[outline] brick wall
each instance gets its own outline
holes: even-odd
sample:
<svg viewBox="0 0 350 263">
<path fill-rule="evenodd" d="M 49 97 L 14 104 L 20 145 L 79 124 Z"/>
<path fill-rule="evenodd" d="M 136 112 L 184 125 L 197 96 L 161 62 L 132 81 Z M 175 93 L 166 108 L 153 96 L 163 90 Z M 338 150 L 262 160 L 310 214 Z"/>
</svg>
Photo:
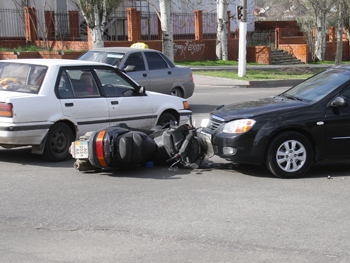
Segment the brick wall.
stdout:
<svg viewBox="0 0 350 263">
<path fill-rule="evenodd" d="M 76 59 L 84 53 L 85 52 L 18 52 L 20 53 L 12 52 L 0 52 L 0 58 L 1 60 L 14 59 L 27 59 L 44 58 L 65 59 Z"/>
<path fill-rule="evenodd" d="M 24 39 L 22 40 L 18 40 L 0 39 L 0 47 L 6 48 L 9 49 L 14 49 L 20 47 L 25 47 L 26 45 L 26 40 Z"/>
<path fill-rule="evenodd" d="M 250 46 L 252 47 L 247 47 L 247 62 L 255 62 L 261 64 L 269 64 L 271 63 L 270 52 L 270 48 L 265 46 Z"/>
<path fill-rule="evenodd" d="M 310 60 L 307 44 L 280 44 L 279 47 L 279 49 L 284 50 L 291 54 L 300 60 L 305 63 L 308 63 Z"/>
<path fill-rule="evenodd" d="M 335 60 L 336 52 L 336 42 L 329 42 L 327 43 L 326 44 L 326 49 L 325 60 Z M 348 61 L 350 60 L 349 51 L 349 43 L 348 41 L 344 41 L 343 43 L 342 52 L 342 61 Z"/>
<path fill-rule="evenodd" d="M 277 28 L 299 28 L 296 21 L 255 21 L 255 31 L 273 31 Z"/>
</svg>

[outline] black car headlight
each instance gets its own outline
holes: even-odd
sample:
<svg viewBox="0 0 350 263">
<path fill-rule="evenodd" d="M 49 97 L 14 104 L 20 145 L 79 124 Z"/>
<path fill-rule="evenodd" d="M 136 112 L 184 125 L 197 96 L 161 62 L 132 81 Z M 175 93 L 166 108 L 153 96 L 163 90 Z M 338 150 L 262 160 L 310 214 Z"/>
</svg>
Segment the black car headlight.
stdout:
<svg viewBox="0 0 350 263">
<path fill-rule="evenodd" d="M 244 133 L 248 131 L 253 127 L 256 122 L 255 120 L 251 119 L 240 119 L 238 120 L 232 121 L 228 123 L 226 123 L 223 129 L 223 132 L 226 133 Z"/>
</svg>

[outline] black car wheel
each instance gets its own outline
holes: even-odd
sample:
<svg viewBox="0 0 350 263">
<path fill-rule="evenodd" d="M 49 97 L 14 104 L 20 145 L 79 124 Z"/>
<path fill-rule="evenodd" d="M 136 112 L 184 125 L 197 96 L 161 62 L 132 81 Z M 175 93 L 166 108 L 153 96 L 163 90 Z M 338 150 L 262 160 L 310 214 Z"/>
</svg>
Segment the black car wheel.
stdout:
<svg viewBox="0 0 350 263">
<path fill-rule="evenodd" d="M 286 132 L 281 134 L 274 138 L 268 148 L 266 159 L 266 165 L 269 170 L 273 174 L 278 177 L 285 178 L 295 178 L 303 176 L 308 170 L 312 164 L 313 157 L 313 153 L 312 146 L 309 140 L 303 135 L 299 133 L 295 132 Z"/>
<path fill-rule="evenodd" d="M 69 148 L 73 140 L 73 133 L 71 129 L 66 124 L 62 123 L 55 123 L 50 129 L 47 135 L 45 147 L 43 154 L 42 153 L 43 158 L 49 161 L 56 161 L 56 162 L 65 160 L 70 157 Z"/>
<path fill-rule="evenodd" d="M 157 125 L 162 126 L 164 126 L 170 123 L 171 124 L 173 124 L 177 122 L 177 120 L 175 116 L 170 113 L 166 113 L 168 112 L 164 113 L 160 116 L 158 120 Z"/>
<path fill-rule="evenodd" d="M 170 95 L 176 96 L 178 97 L 182 97 L 182 98 L 184 97 L 183 94 L 182 90 L 179 88 L 175 88 L 171 90 Z"/>
</svg>

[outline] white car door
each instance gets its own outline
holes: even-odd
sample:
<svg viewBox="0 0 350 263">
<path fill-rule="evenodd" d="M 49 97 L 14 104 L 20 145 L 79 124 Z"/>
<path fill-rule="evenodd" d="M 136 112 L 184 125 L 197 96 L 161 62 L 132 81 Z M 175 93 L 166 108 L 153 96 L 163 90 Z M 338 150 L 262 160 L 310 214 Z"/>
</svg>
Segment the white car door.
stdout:
<svg viewBox="0 0 350 263">
<path fill-rule="evenodd" d="M 78 136 L 82 135 L 89 131 L 93 131 L 110 125 L 109 116 L 109 111 L 105 97 L 101 96 L 100 92 L 97 88 L 95 81 L 91 78 L 92 84 L 90 84 L 85 80 L 83 80 L 83 76 L 89 74 L 92 76 L 90 70 L 86 69 L 66 69 L 61 71 L 60 81 L 57 90 L 57 94 L 60 100 L 63 114 L 73 120 L 78 124 Z"/>
<path fill-rule="evenodd" d="M 115 125 L 121 123 L 125 123 L 129 126 L 135 128 L 149 129 L 155 125 L 156 117 L 157 117 L 153 111 L 151 99 L 146 94 L 140 94 L 135 90 L 135 86 L 122 75 L 111 69 L 101 70 L 97 69 L 95 71 L 102 85 L 106 99 L 109 111 L 110 125 Z"/>
</svg>

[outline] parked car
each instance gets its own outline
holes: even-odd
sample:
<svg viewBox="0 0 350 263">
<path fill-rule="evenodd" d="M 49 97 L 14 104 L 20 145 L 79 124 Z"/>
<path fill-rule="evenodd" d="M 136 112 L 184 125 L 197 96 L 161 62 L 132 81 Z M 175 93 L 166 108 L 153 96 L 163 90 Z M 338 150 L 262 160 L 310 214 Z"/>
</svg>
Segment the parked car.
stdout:
<svg viewBox="0 0 350 263">
<path fill-rule="evenodd" d="M 313 163 L 325 160 L 348 160 L 350 156 L 350 65 L 338 67 L 333 67 L 321 73 L 317 74 L 277 96 L 219 107 L 210 114 L 210 121 L 204 131 L 211 135 L 216 155 L 236 163 L 259 165 L 265 164 L 271 173 L 278 177 L 290 178 L 304 176 Z"/>
<path fill-rule="evenodd" d="M 170 121 L 174 121 L 180 124 L 187 123 L 191 114 L 186 100 L 181 98 L 147 91 L 119 70 L 103 63 L 73 60 L 45 59 L 26 59 L 24 60 L 6 60 L 0 61 L 0 146 L 7 148 L 22 146 L 32 146 L 32 152 L 42 154 L 47 160 L 60 161 L 70 157 L 69 147 L 74 140 L 89 131 L 93 131 L 123 122 L 134 128 L 149 129 L 158 124 L 160 125 Z"/>
<path fill-rule="evenodd" d="M 195 86 L 191 69 L 185 66 L 176 66 L 161 52 L 151 49 L 145 49 L 129 47 L 108 47 L 104 48 L 93 49 L 87 52 L 80 57 L 79 60 L 84 60 L 102 62 L 106 63 L 118 68 L 128 74 L 133 79 L 148 90 L 168 94 L 185 98 L 191 97 L 194 91 Z"/>
</svg>

